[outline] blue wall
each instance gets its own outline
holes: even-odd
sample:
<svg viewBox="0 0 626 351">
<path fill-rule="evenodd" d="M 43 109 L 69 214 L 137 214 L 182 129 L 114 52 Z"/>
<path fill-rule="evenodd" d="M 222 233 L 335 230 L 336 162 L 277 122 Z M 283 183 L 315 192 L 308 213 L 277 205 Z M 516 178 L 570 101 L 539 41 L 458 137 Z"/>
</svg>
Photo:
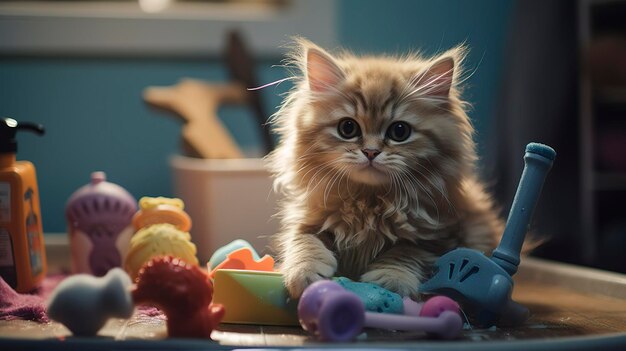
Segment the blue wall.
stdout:
<svg viewBox="0 0 626 351">
<path fill-rule="evenodd" d="M 500 76 L 508 31 L 514 5 L 514 0 L 484 0 L 476 1 L 448 0 L 444 1 L 430 0 L 413 1 L 409 0 L 372 0 L 366 1 L 346 0 L 340 2 L 340 43 L 358 52 L 405 52 L 417 49 L 425 54 L 432 54 L 464 43 L 470 48 L 465 67 L 472 75 L 467 81 L 464 97 L 472 103 L 473 109 L 469 113 L 477 129 L 477 139 L 481 151 L 484 142 L 491 132 L 490 125 L 494 116 Z"/>
<path fill-rule="evenodd" d="M 168 156 L 178 152 L 179 121 L 163 113 L 149 109 L 142 103 L 141 94 L 146 86 L 175 84 L 181 76 L 212 80 L 224 80 L 226 76 L 223 65 L 217 60 L 198 60 L 63 58 L 32 58 L 0 57 L 0 115 L 45 124 L 48 133 L 42 138 L 25 134 L 20 136 L 18 158 L 32 161 L 37 167 L 41 197 L 44 232 L 65 232 L 63 207 L 70 194 L 88 181 L 91 171 L 104 170 L 110 180 L 127 188 L 134 196 L 172 196 Z M 476 71 L 468 81 L 466 97 L 475 107 L 470 113 L 478 129 L 479 142 L 491 132 L 489 127 L 494 111 L 508 22 L 511 15 L 513 0 L 452 1 L 368 1 L 347 0 L 339 2 L 339 43 L 360 53 L 403 52 L 418 48 L 429 54 L 465 41 L 472 50 L 467 61 L 467 68 Z M 243 148 L 254 148 L 259 141 L 252 117 L 245 111 L 234 111 L 230 108 L 222 117 Z M 285 71 L 270 66 L 279 63 L 280 58 L 265 58 L 259 64 L 260 82 L 268 82 L 284 77 Z M 290 88 L 286 82 L 277 88 L 267 88 L 263 92 L 270 114 L 280 102 L 279 94 Z"/>
</svg>

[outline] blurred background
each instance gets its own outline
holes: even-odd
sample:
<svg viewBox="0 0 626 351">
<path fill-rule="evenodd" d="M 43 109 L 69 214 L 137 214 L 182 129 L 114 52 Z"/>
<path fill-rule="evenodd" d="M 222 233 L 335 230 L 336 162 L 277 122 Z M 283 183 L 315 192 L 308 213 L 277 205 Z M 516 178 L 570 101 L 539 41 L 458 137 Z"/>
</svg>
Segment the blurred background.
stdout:
<svg viewBox="0 0 626 351">
<path fill-rule="evenodd" d="M 105 170 L 109 180 L 125 187 L 135 196 L 175 196 L 169 158 L 183 152 L 180 140 L 181 120 L 146 105 L 141 95 L 148 86 L 172 86 L 185 77 L 215 82 L 231 81 L 234 73 L 228 54 L 228 35 L 236 29 L 253 59 L 252 70 L 259 85 L 285 78 L 290 74 L 279 66 L 291 35 L 301 35 L 331 50 L 342 47 L 362 54 L 401 53 L 417 50 L 430 55 L 464 42 L 471 50 L 465 66 L 470 74 L 463 97 L 473 105 L 469 113 L 477 131 L 481 173 L 492 189 L 506 215 L 523 167 L 523 148 L 530 140 L 550 144 L 559 155 L 546 183 L 531 229 L 547 242 L 534 252 L 538 256 L 626 272 L 626 123 L 626 1 L 420 0 L 316 0 L 138 0 L 31 1 L 0 0 L 0 115 L 45 124 L 46 136 L 20 135 L 18 159 L 31 161 L 37 166 L 44 230 L 51 235 L 67 231 L 63 209 L 70 194 L 88 182 L 91 171 Z M 266 118 L 275 112 L 289 86 L 289 81 L 261 90 L 257 107 L 229 106 L 220 108 L 219 115 L 241 149 L 249 156 L 263 156 L 263 135 L 254 115 L 260 109 Z"/>
</svg>

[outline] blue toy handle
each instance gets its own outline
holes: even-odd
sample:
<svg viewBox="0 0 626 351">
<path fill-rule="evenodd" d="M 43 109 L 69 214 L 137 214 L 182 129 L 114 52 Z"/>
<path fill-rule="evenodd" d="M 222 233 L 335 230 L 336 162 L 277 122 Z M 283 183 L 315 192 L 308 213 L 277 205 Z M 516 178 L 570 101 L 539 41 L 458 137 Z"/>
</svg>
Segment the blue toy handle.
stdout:
<svg viewBox="0 0 626 351">
<path fill-rule="evenodd" d="M 520 253 L 532 215 L 542 189 L 547 174 L 551 167 L 556 156 L 556 152 L 549 146 L 537 143 L 529 143 L 526 147 L 526 152 L 524 158 L 525 165 L 512 205 L 504 232 L 499 245 L 493 252 L 491 259 L 497 264 L 507 271 L 511 275 L 515 274 L 518 268 L 520 261 Z"/>
</svg>

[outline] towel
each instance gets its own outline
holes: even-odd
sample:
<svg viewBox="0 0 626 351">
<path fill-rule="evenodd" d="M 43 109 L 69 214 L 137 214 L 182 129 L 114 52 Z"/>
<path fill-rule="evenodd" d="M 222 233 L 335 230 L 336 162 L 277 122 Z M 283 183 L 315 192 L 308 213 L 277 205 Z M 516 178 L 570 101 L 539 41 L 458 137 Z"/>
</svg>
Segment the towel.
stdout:
<svg viewBox="0 0 626 351">
<path fill-rule="evenodd" d="M 0 320 L 7 320 L 22 319 L 31 320 L 44 323 L 49 321 L 46 312 L 46 307 L 45 298 L 63 278 L 59 276 L 52 276 L 45 279 L 41 287 L 32 294 L 19 294 L 0 277 Z"/>
<path fill-rule="evenodd" d="M 44 279 L 40 288 L 35 291 L 31 294 L 22 294 L 18 293 L 12 288 L 0 277 L 0 320 L 14 320 L 19 319 L 26 320 L 30 320 L 42 323 L 50 322 L 46 312 L 46 302 L 47 298 L 57 285 L 69 275 L 63 274 L 58 274 L 56 275 L 51 275 Z M 165 315 L 157 308 L 150 306 L 138 306 L 137 313 L 139 317 L 159 319 L 165 319 Z"/>
</svg>

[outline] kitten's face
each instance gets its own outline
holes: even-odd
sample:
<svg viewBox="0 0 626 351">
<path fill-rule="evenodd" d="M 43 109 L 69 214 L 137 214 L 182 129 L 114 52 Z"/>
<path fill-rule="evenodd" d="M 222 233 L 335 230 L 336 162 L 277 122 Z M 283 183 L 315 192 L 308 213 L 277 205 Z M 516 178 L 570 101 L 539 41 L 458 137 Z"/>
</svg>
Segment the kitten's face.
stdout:
<svg viewBox="0 0 626 351">
<path fill-rule="evenodd" d="M 351 58 L 335 59 L 322 52 L 309 52 L 307 66 L 308 81 L 311 96 L 310 111 L 299 123 L 300 139 L 311 141 L 302 144 L 301 157 L 323 169 L 316 176 L 320 179 L 327 173 L 329 181 L 342 182 L 345 178 L 358 183 L 376 186 L 391 184 L 405 185 L 414 192 L 422 191 L 421 185 L 440 181 L 431 179 L 447 168 L 448 173 L 453 173 L 463 158 L 461 154 L 471 129 L 465 115 L 460 116 L 452 111 L 461 109 L 449 101 L 454 61 L 444 59 L 434 63 L 430 62 L 403 61 L 389 58 Z"/>
<path fill-rule="evenodd" d="M 416 158 L 415 151 L 419 150 L 420 134 L 416 132 L 419 127 L 419 120 L 413 113 L 407 113 L 407 106 L 401 102 L 399 94 L 404 83 L 398 74 L 382 75 L 376 82 L 362 81 L 356 77 L 350 77 L 341 84 L 342 94 L 327 98 L 324 103 L 320 101 L 313 104 L 316 123 L 310 127 L 318 132 L 320 157 L 334 161 L 333 168 L 341 171 L 353 181 L 371 185 L 379 185 L 389 183 L 396 177 L 402 176 L 413 164 L 412 160 Z"/>
</svg>

